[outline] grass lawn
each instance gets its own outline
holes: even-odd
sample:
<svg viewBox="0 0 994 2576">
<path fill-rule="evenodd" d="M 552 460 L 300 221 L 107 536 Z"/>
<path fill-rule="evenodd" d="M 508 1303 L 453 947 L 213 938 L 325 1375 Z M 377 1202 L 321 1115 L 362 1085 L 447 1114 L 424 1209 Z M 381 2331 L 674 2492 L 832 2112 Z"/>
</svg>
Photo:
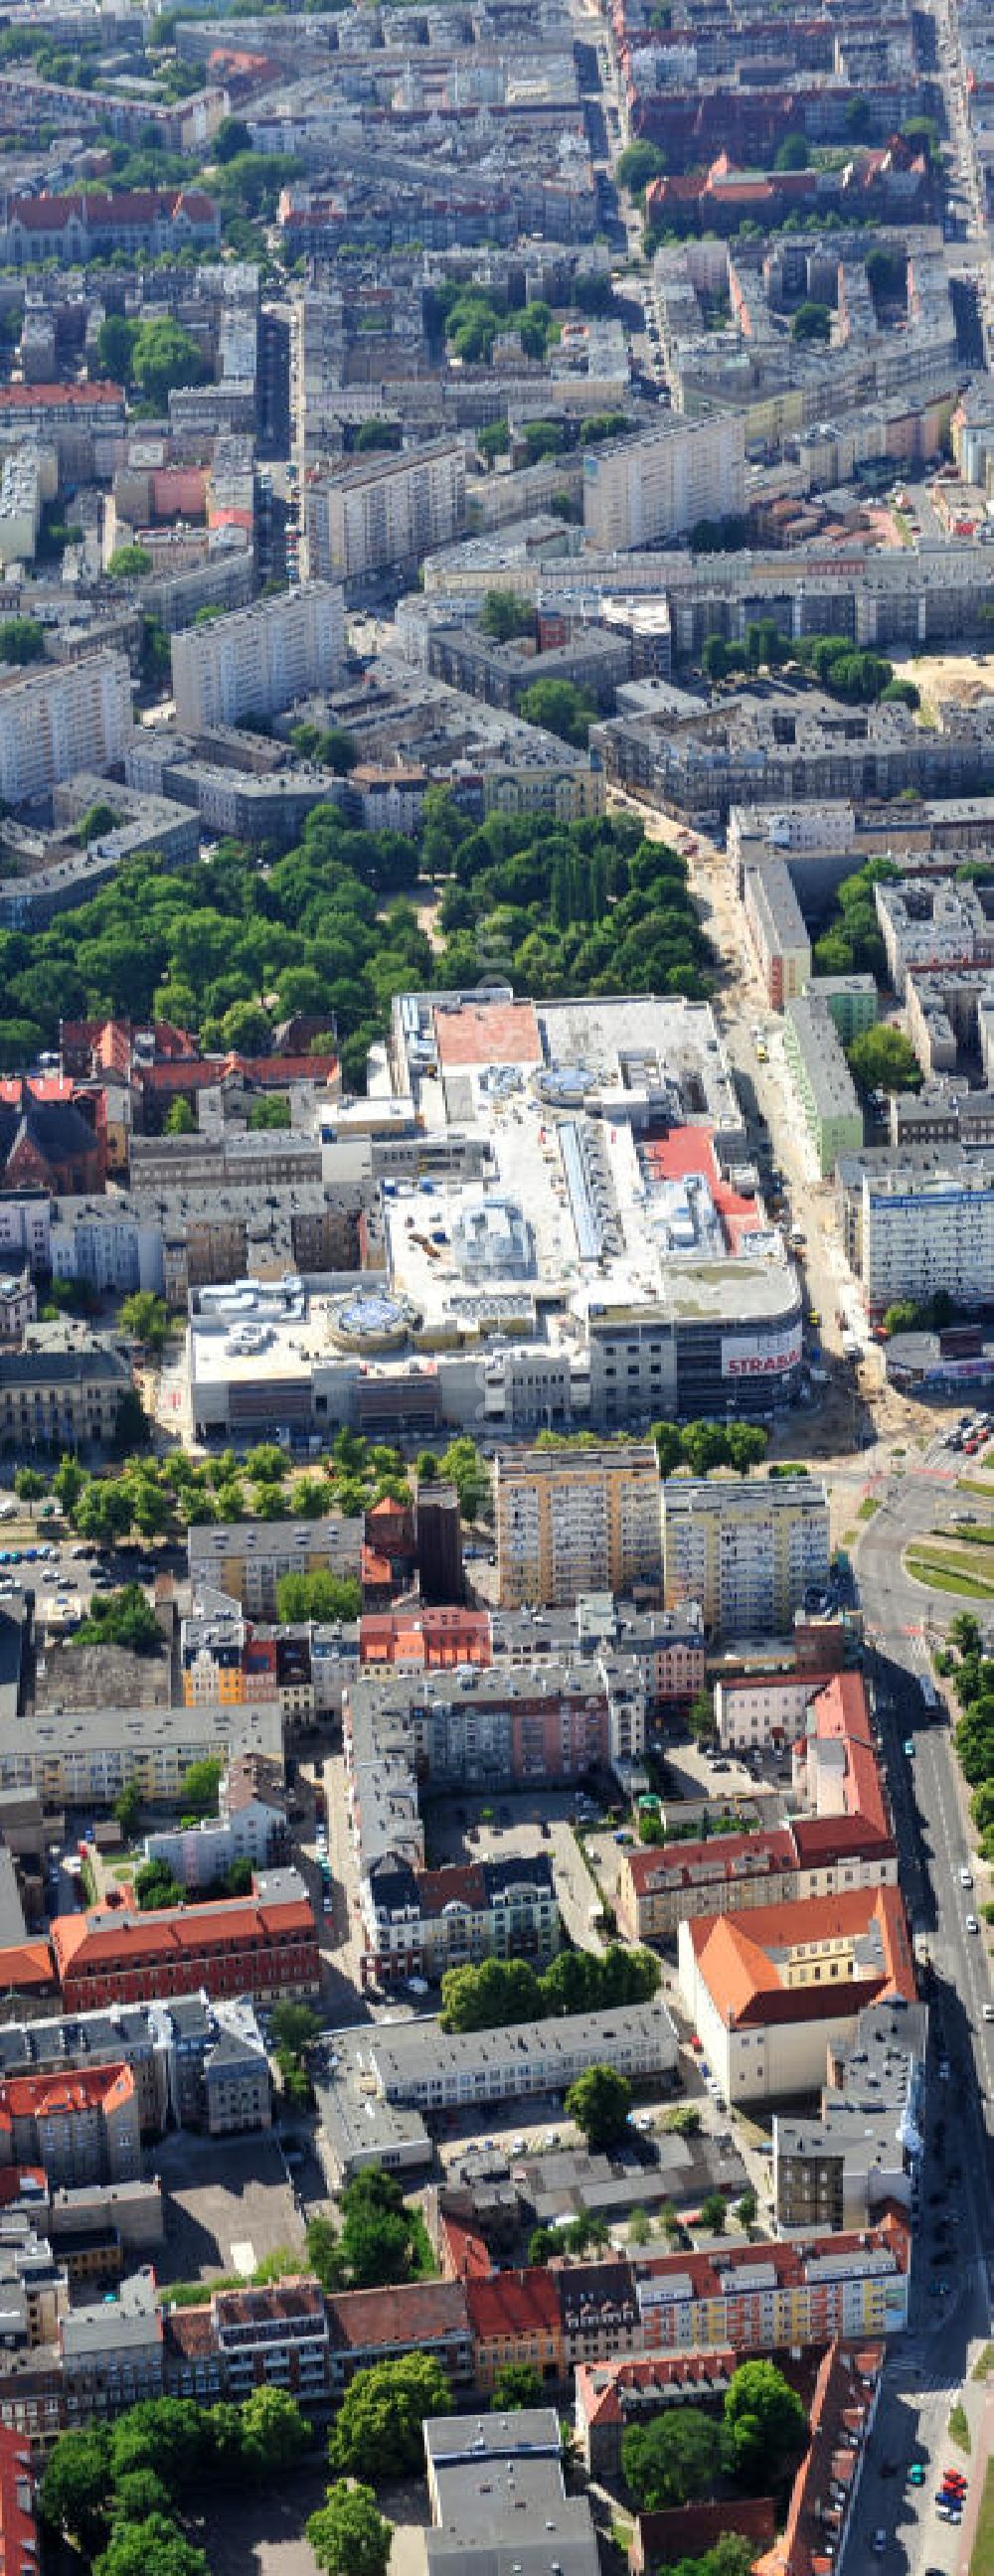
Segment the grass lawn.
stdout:
<svg viewBox="0 0 994 2576">
<path fill-rule="evenodd" d="M 994 2366 L 994 2343 L 989 2342 L 985 2345 L 978 2358 L 971 2375 L 975 2382 L 985 2382 Z"/>
<path fill-rule="evenodd" d="M 906 1569 L 912 1578 L 924 1586 L 968 1598 L 984 1601 L 994 1598 L 994 1580 L 988 1581 L 966 1568 L 958 1567 L 955 1559 L 927 1555 L 917 1550 L 909 1550 L 905 1559 Z"/>
<path fill-rule="evenodd" d="M 970 2576 L 994 2576 L 994 2461 L 988 2463 L 975 2540 L 970 2562 Z"/>
<path fill-rule="evenodd" d="M 880 1498 L 868 1495 L 863 1500 L 858 1507 L 857 1518 L 860 1522 L 868 1522 L 880 1508 Z"/>
<path fill-rule="evenodd" d="M 970 1494 L 976 1495 L 988 1502 L 994 1504 L 994 1485 L 989 1482 L 982 1483 L 971 1477 L 959 1477 L 956 1481 L 956 1490 Z"/>
</svg>

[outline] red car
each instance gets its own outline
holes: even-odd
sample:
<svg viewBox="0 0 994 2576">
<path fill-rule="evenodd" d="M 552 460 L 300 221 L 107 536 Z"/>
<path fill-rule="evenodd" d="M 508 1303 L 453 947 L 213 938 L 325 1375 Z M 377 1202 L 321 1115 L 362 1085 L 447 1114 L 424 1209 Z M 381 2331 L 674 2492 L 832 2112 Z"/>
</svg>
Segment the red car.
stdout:
<svg viewBox="0 0 994 2576">
<path fill-rule="evenodd" d="M 965 2474 L 955 2470 L 948 2470 L 944 2473 L 942 2483 L 944 2488 L 954 2490 L 960 2493 L 965 2493 L 968 2486 L 968 2480 Z"/>
</svg>

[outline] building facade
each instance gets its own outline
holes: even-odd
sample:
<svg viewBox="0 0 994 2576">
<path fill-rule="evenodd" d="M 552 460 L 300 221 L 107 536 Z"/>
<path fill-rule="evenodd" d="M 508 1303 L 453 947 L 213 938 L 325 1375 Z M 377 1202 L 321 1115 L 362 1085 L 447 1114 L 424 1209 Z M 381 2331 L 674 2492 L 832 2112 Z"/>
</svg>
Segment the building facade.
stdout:
<svg viewBox="0 0 994 2576">
<path fill-rule="evenodd" d="M 706 1629 L 714 1636 L 787 1633 L 810 1588 L 825 1586 L 829 1569 L 829 1511 L 824 1483 L 805 1474 L 794 1478 L 670 1478 L 662 1485 L 666 1607 L 694 1599 L 701 1604 Z"/>
<path fill-rule="evenodd" d="M 588 544 L 606 552 L 652 546 L 686 533 L 700 518 L 722 519 L 742 512 L 745 490 L 744 415 L 728 411 L 705 419 L 671 418 L 637 439 L 616 441 L 584 454 L 584 525 Z"/>
<path fill-rule="evenodd" d="M 132 731 L 131 683 L 127 660 L 119 653 L 99 652 L 68 664 L 43 663 L 26 678 L 11 682 L 0 691 L 0 798 L 12 806 L 42 795 L 78 769 L 102 770 L 123 759 Z"/>
<path fill-rule="evenodd" d="M 217 724 L 237 724 L 247 715 L 272 716 L 314 692 L 327 691 L 340 678 L 344 649 L 344 615 L 341 588 L 330 582 L 316 581 L 204 624 L 184 628 L 171 637 L 172 684 L 178 724 L 196 735 Z"/>
<path fill-rule="evenodd" d="M 629 1595 L 637 1591 L 659 1592 L 661 1568 L 660 1483 L 657 1457 L 651 1443 L 574 1450 L 539 1449 L 498 1455 L 495 1494 L 499 1602 L 505 1610 L 527 1606 L 568 1607 L 590 1592 Z"/>
<path fill-rule="evenodd" d="M 393 565 L 418 560 L 431 549 L 448 543 L 463 526 L 466 498 L 466 459 L 462 440 L 446 437 L 404 453 L 349 466 L 334 477 L 308 486 L 305 498 L 305 532 L 310 573 L 315 579 L 347 582 Z"/>
</svg>

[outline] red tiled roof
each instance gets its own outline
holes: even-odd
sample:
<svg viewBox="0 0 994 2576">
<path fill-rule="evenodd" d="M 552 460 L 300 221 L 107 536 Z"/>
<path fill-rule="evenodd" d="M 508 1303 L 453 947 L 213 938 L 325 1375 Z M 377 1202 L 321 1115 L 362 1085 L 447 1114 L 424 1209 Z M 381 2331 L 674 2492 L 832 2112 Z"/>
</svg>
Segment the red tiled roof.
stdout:
<svg viewBox="0 0 994 2576">
<path fill-rule="evenodd" d="M 42 407 L 72 410 L 91 406 L 96 403 L 123 407 L 124 396 L 122 387 L 105 380 L 83 384 L 7 384 L 0 386 L 0 413 L 6 410 L 14 412 Z"/>
<path fill-rule="evenodd" d="M 760 1874 L 758 1864 L 765 1855 L 772 1882 L 778 1870 L 793 1871 L 796 1859 L 792 1827 L 781 1827 L 750 1835 L 731 1833 L 702 1840 L 677 1842 L 664 1846 L 630 1850 L 626 1858 L 635 1891 L 639 1896 L 656 1884 L 669 1887 L 700 1883 L 702 1873 L 711 1880 L 738 1879 Z M 738 1871 L 734 1865 L 743 1858 L 757 1864 L 753 1871 Z"/>
<path fill-rule="evenodd" d="M 560 2330 L 560 2299 L 556 2278 L 549 2272 L 535 2267 L 526 2271 L 500 2272 L 485 2280 L 472 2280 L 465 2287 L 470 2320 L 475 2338 L 482 2342 L 540 2332 L 558 2337 Z"/>
<path fill-rule="evenodd" d="M 902 1896 L 897 1887 L 883 1886 L 751 1909 L 746 1916 L 710 1915 L 692 1919 L 686 1928 L 698 1966 L 716 2008 L 728 2024 L 817 2017 L 835 2005 L 842 2009 L 848 1996 L 897 1993 L 911 2002 L 917 1994 L 912 1954 Z M 875 1925 L 881 1934 L 881 1967 L 851 1981 L 843 1978 L 787 1988 L 777 1961 L 778 1955 L 805 1943 L 866 1935 Z"/>
<path fill-rule="evenodd" d="M 46 1939 L 33 1940 L 0 1950 L 0 1989 L 15 1992 L 33 1989 L 54 1991 L 57 1980 L 50 1947 Z"/>
<path fill-rule="evenodd" d="M 350 2291 L 332 2297 L 327 2301 L 332 2343 L 336 2349 L 359 2352 L 403 2346 L 412 2349 L 462 2336 L 468 2340 L 470 2327 L 466 2292 L 460 2282 L 452 2280 L 406 2284 L 394 2288 Z"/>
<path fill-rule="evenodd" d="M 114 2063 L 55 2075 L 16 2076 L 0 2084 L 0 2118 L 41 2120 L 81 2114 L 93 2109 L 116 2110 L 135 2098 L 135 2081 L 129 2064 Z"/>
<path fill-rule="evenodd" d="M 315 1920 L 307 1897 L 275 1903 L 249 1898 L 138 1915 L 100 1911 L 55 1919 L 51 1937 L 62 1976 L 83 1964 L 105 1970 L 170 1959 L 191 1950 L 207 1950 L 246 1938 L 266 1941 L 278 1932 L 314 1933 Z"/>
</svg>

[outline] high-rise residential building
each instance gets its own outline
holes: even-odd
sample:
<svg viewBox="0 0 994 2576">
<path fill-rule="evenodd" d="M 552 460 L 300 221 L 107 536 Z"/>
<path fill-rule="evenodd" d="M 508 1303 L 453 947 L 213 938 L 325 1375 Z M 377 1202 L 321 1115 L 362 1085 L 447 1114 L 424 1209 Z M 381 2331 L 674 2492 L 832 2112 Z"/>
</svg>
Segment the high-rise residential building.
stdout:
<svg viewBox="0 0 994 2576">
<path fill-rule="evenodd" d="M 643 1586 L 658 1592 L 661 1571 L 660 1492 L 657 1456 L 651 1444 L 618 1444 L 600 1448 L 533 1450 L 499 1457 L 496 1476 L 496 1511 L 499 1602 L 506 1609 L 532 1604 L 565 1608 L 591 1592 L 626 1595 Z"/>
<path fill-rule="evenodd" d="M 451 540 L 461 529 L 465 511 L 466 477 L 465 449 L 460 439 L 442 438 L 409 452 L 379 455 L 308 488 L 305 503 L 305 530 L 309 571 L 314 578 L 350 580 L 384 567 L 419 560 L 426 552 Z"/>
<path fill-rule="evenodd" d="M 672 416 L 643 435 L 587 450 L 584 457 L 584 525 L 588 542 L 605 550 L 648 547 L 687 532 L 701 518 L 717 520 L 742 512 L 745 495 L 744 416 L 725 411 L 704 419 Z"/>
<path fill-rule="evenodd" d="M 325 689 L 340 675 L 344 651 L 343 593 L 335 583 L 315 582 L 202 625 L 185 628 L 171 637 L 172 684 L 178 725 L 196 733 L 217 724 L 235 724 L 248 715 L 278 713 L 313 691 Z"/>
<path fill-rule="evenodd" d="M 664 1483 L 662 1512 L 666 1607 L 694 1599 L 702 1604 L 705 1627 L 715 1636 L 787 1632 L 808 1591 L 825 1585 L 829 1564 L 829 1508 L 824 1483 L 806 1474 L 781 1478 L 671 1478 Z"/>
<path fill-rule="evenodd" d="M 954 1144 L 907 1150 L 897 1161 L 889 1149 L 871 1149 L 863 1156 L 841 1158 L 836 1179 L 846 1255 L 860 1279 L 868 1311 L 881 1314 L 893 1302 L 906 1299 L 925 1302 L 941 1290 L 950 1293 L 959 1304 L 978 1306 L 989 1301 L 994 1270 L 994 1152 L 988 1149 L 970 1155 Z"/>
<path fill-rule="evenodd" d="M 103 770 L 123 758 L 132 730 L 131 682 L 127 660 L 121 653 L 99 652 L 70 664 L 45 664 L 0 688 L 0 799 L 12 806 L 43 793 L 79 769 Z"/>
</svg>

